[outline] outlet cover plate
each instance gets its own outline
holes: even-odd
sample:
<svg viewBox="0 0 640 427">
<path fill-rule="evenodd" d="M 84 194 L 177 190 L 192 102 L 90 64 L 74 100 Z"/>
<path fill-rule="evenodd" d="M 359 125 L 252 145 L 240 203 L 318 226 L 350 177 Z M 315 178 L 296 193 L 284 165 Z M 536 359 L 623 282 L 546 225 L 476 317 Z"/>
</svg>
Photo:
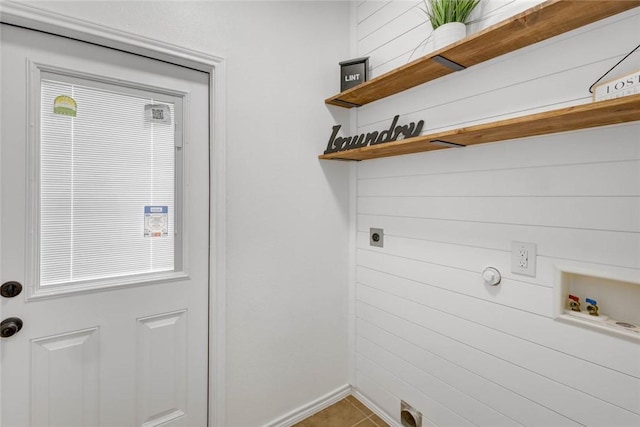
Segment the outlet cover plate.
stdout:
<svg viewBox="0 0 640 427">
<path fill-rule="evenodd" d="M 511 244 L 511 273 L 535 277 L 536 275 L 536 264 L 537 252 L 536 244 L 523 242 L 513 241 Z"/>
<path fill-rule="evenodd" d="M 370 246 L 383 247 L 384 241 L 384 230 L 380 228 L 370 228 Z"/>
</svg>

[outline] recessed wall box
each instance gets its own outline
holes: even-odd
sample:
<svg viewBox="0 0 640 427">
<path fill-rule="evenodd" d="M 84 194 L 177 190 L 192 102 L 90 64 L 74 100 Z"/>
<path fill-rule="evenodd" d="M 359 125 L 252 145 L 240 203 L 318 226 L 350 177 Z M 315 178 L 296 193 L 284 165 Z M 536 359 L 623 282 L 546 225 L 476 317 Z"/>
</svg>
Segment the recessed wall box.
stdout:
<svg viewBox="0 0 640 427">
<path fill-rule="evenodd" d="M 636 341 L 640 341 L 640 285 L 637 276 L 624 274 L 618 271 L 603 268 L 593 270 L 571 266 L 555 266 L 554 291 L 554 315 L 555 319 L 578 326 L 592 329 L 602 332 L 627 338 Z"/>
<path fill-rule="evenodd" d="M 358 58 L 341 62 L 339 64 L 341 68 L 340 77 L 341 81 L 340 90 L 344 91 L 360 84 L 368 80 L 368 68 L 369 66 L 368 61 L 369 57 L 361 57 L 363 58 Z"/>
</svg>

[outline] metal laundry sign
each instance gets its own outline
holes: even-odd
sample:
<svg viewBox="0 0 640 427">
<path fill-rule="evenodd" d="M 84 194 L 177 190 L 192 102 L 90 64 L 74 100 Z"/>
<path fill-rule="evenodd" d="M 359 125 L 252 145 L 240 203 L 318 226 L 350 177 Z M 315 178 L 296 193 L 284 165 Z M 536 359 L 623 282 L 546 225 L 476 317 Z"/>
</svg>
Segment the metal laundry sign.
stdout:
<svg viewBox="0 0 640 427">
<path fill-rule="evenodd" d="M 425 121 L 421 120 L 417 123 L 412 122 L 407 125 L 397 125 L 400 116 L 396 114 L 389 128 L 380 132 L 376 131 L 349 137 L 337 137 L 341 125 L 334 126 L 324 154 L 326 154 L 391 142 L 396 140 L 420 136 Z"/>
</svg>

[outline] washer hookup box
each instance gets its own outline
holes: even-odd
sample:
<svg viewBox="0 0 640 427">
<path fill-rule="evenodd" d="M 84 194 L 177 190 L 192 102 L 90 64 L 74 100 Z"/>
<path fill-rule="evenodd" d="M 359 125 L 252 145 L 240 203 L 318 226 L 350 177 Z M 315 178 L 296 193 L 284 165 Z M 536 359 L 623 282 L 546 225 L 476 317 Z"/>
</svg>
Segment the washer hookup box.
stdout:
<svg viewBox="0 0 640 427">
<path fill-rule="evenodd" d="M 344 91 L 360 84 L 368 80 L 368 62 L 369 56 L 345 61 L 339 63 L 341 70 L 341 81 L 340 90 Z"/>
</svg>

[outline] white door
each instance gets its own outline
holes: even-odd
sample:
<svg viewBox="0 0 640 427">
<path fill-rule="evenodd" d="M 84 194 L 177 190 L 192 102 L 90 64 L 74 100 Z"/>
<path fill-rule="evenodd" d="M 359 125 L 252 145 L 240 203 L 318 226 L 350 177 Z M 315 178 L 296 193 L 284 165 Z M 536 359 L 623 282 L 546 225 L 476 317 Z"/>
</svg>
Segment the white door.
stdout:
<svg viewBox="0 0 640 427">
<path fill-rule="evenodd" d="M 2 24 L 1 43 L 1 247 L 0 282 L 19 282 L 24 288 L 17 297 L 2 297 L 1 319 L 15 319 L 4 324 L 3 333 L 10 335 L 21 319 L 21 331 L 0 339 L 1 363 L 1 427 L 90 426 L 205 426 L 207 421 L 209 134 L 209 74 L 103 47 Z"/>
</svg>

